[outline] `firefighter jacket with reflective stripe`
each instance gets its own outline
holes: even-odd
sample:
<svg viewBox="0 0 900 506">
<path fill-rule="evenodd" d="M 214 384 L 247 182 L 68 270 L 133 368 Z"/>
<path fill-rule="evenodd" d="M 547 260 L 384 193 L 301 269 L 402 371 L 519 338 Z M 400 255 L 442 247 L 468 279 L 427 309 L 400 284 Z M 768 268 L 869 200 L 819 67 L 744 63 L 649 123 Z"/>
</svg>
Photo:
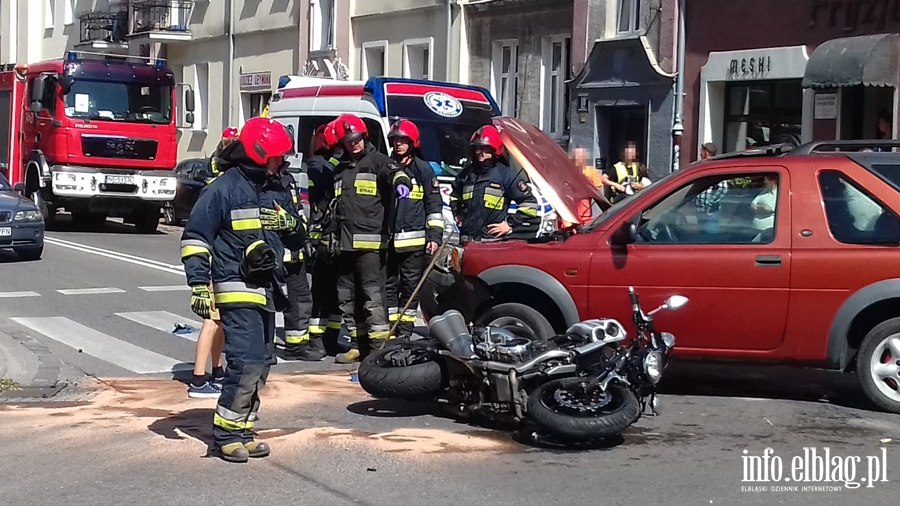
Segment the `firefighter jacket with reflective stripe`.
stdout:
<svg viewBox="0 0 900 506">
<path fill-rule="evenodd" d="M 334 185 L 335 196 L 333 233 L 335 237 L 337 249 L 341 251 L 353 251 L 376 250 L 386 248 L 391 227 L 389 217 L 396 198 L 396 187 L 401 185 L 411 187 L 410 179 L 391 158 L 377 151 L 367 141 L 364 155 L 356 161 L 345 159 L 335 174 Z"/>
<path fill-rule="evenodd" d="M 181 253 L 189 286 L 206 285 L 212 281 L 214 300 L 217 306 L 248 307 L 264 307 L 274 311 L 274 289 L 283 292 L 284 281 L 282 241 L 293 246 L 301 240 L 301 232 L 280 235 L 276 232 L 263 230 L 260 219 L 260 208 L 274 209 L 275 201 L 291 213 L 295 213 L 289 191 L 283 187 L 279 178 L 268 179 L 263 168 L 237 166 L 220 174 L 215 183 L 205 187 L 193 209 L 182 234 Z M 273 249 L 276 256 L 276 266 L 271 287 L 265 288 L 246 283 L 240 276 L 240 265 L 248 251 L 258 246 L 263 242 Z"/>
<path fill-rule="evenodd" d="M 452 186 L 451 201 L 451 208 L 454 214 L 462 223 L 460 230 L 461 239 L 470 241 L 495 240 L 488 230 L 489 225 L 501 223 L 506 220 L 514 232 L 505 238 L 527 238 L 530 231 L 536 231 L 539 223 L 537 202 L 530 189 L 523 173 L 517 173 L 503 163 L 496 163 L 482 170 L 476 170 L 474 164 L 469 165 L 457 177 Z M 517 209 L 515 213 L 509 213 L 510 201 L 516 201 Z"/>
<path fill-rule="evenodd" d="M 283 259 L 284 263 L 290 263 L 304 261 L 304 247 L 308 239 L 307 224 L 300 199 L 300 187 L 293 175 L 287 172 L 283 172 L 280 178 L 280 185 L 290 192 L 292 208 L 293 206 L 292 215 L 301 216 L 300 225 L 297 231 L 286 236 L 284 236 L 283 241 L 285 249 Z"/>
<path fill-rule="evenodd" d="M 444 225 L 442 213 L 442 203 L 440 192 L 439 183 L 430 165 L 416 156 L 409 165 L 400 167 L 411 180 L 412 188 L 409 199 L 398 199 L 396 217 L 394 226 L 393 243 L 395 251 L 423 250 L 427 242 L 441 243 Z"/>
<path fill-rule="evenodd" d="M 309 236 L 315 245 L 323 241 L 327 245 L 328 236 L 331 231 L 330 227 L 331 219 L 329 212 L 329 207 L 334 197 L 334 174 L 338 169 L 340 161 L 333 157 L 326 159 L 319 154 L 310 158 L 307 162 L 308 185 L 310 212 L 310 221 Z"/>
</svg>

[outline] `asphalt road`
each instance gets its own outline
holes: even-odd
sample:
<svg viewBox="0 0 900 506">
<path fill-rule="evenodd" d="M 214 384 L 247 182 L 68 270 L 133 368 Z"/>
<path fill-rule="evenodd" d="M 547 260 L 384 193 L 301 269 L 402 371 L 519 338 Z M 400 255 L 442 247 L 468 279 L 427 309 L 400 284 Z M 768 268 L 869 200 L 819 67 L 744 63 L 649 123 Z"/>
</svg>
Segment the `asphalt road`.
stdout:
<svg viewBox="0 0 900 506">
<path fill-rule="evenodd" d="M 100 380 L 86 382 L 79 391 L 63 392 L 57 402 L 23 406 L 0 404 L 0 438 L 4 443 L 4 458 L 0 460 L 0 502 L 15 505 L 222 504 L 453 504 L 532 505 L 545 504 L 736 505 L 740 504 L 893 505 L 899 492 L 900 422 L 897 416 L 871 411 L 852 377 L 783 368 L 750 368 L 674 363 L 662 383 L 662 416 L 641 418 L 622 438 L 589 448 L 574 449 L 542 444 L 503 428 L 477 426 L 450 420 L 428 405 L 371 400 L 350 378 L 348 371 L 329 363 L 279 363 L 265 391 L 258 430 L 275 448 L 270 458 L 240 466 L 207 457 L 214 400 L 187 400 L 183 384 L 172 380 L 172 371 L 192 361 L 193 341 L 144 324 L 191 318 L 187 292 L 146 290 L 184 284 L 183 274 L 177 274 L 179 229 L 167 229 L 154 236 L 135 235 L 130 227 L 109 222 L 99 230 L 76 230 L 66 223 L 50 233 L 43 261 L 24 263 L 0 260 L 0 328 L 26 333 L 45 344 L 65 362 Z M 820 457 L 826 449 L 843 463 L 828 470 L 833 482 L 744 482 L 744 457 L 759 456 L 770 447 L 788 479 L 797 458 L 803 467 L 804 448 L 815 448 Z M 885 469 L 888 481 L 861 482 L 871 477 L 868 456 L 876 469 Z M 841 487 L 841 491 L 792 491 L 791 486 Z M 101 288 L 104 293 L 58 292 Z M 861 488 L 849 489 L 843 482 L 861 483 Z M 124 360 L 126 351 L 142 360 Z M 856 469 L 849 481 L 843 471 Z"/>
</svg>

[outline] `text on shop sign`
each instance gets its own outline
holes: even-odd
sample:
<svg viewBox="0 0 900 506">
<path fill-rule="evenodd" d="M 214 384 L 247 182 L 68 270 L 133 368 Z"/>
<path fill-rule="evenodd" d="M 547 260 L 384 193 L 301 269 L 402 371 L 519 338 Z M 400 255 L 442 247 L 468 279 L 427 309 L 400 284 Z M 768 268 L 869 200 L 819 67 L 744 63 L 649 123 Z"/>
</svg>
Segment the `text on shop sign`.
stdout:
<svg viewBox="0 0 900 506">
<path fill-rule="evenodd" d="M 271 89 L 271 72 L 262 72 L 264 73 L 241 74 L 240 79 L 240 89 L 245 91 L 248 90 L 266 90 Z"/>
<path fill-rule="evenodd" d="M 811 29 L 823 25 L 831 28 L 839 26 L 845 31 L 852 32 L 864 26 L 880 30 L 890 23 L 895 24 L 900 22 L 900 0 L 812 0 L 811 16 L 808 25 Z"/>
<path fill-rule="evenodd" d="M 732 79 L 755 78 L 763 77 L 771 71 L 772 64 L 772 60 L 771 56 L 764 55 L 757 57 L 734 58 L 730 62 L 728 73 L 728 77 Z"/>
</svg>

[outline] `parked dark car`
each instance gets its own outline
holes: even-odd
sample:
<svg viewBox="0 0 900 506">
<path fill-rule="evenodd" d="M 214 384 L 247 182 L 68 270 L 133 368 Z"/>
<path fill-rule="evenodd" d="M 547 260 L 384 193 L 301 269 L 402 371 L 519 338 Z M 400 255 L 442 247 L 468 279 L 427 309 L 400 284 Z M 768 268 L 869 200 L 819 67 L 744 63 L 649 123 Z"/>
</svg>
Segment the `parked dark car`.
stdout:
<svg viewBox="0 0 900 506">
<path fill-rule="evenodd" d="M 194 205 L 198 198 L 201 191 L 206 185 L 208 180 L 213 177 L 209 160 L 197 158 L 185 160 L 179 163 L 175 170 L 177 181 L 176 194 L 175 199 L 164 206 L 163 211 L 165 223 L 171 225 L 180 225 L 188 218 Z"/>
<path fill-rule="evenodd" d="M 21 260 L 38 260 L 42 257 L 45 225 L 39 210 L 32 201 L 22 196 L 12 188 L 6 178 L 0 173 L 0 249 L 13 249 Z M 24 190 L 24 187 L 18 189 Z"/>
</svg>

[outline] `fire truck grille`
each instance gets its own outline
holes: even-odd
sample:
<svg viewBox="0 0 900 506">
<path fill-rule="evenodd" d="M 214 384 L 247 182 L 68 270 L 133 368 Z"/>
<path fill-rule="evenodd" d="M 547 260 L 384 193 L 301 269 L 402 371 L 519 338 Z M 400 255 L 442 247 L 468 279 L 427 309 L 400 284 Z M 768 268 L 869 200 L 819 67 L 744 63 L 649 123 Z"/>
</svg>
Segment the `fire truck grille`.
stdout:
<svg viewBox="0 0 900 506">
<path fill-rule="evenodd" d="M 149 139 L 133 139 L 121 137 L 82 135 L 82 149 L 85 156 L 94 157 L 139 160 L 154 160 L 157 155 L 158 141 Z"/>
</svg>

